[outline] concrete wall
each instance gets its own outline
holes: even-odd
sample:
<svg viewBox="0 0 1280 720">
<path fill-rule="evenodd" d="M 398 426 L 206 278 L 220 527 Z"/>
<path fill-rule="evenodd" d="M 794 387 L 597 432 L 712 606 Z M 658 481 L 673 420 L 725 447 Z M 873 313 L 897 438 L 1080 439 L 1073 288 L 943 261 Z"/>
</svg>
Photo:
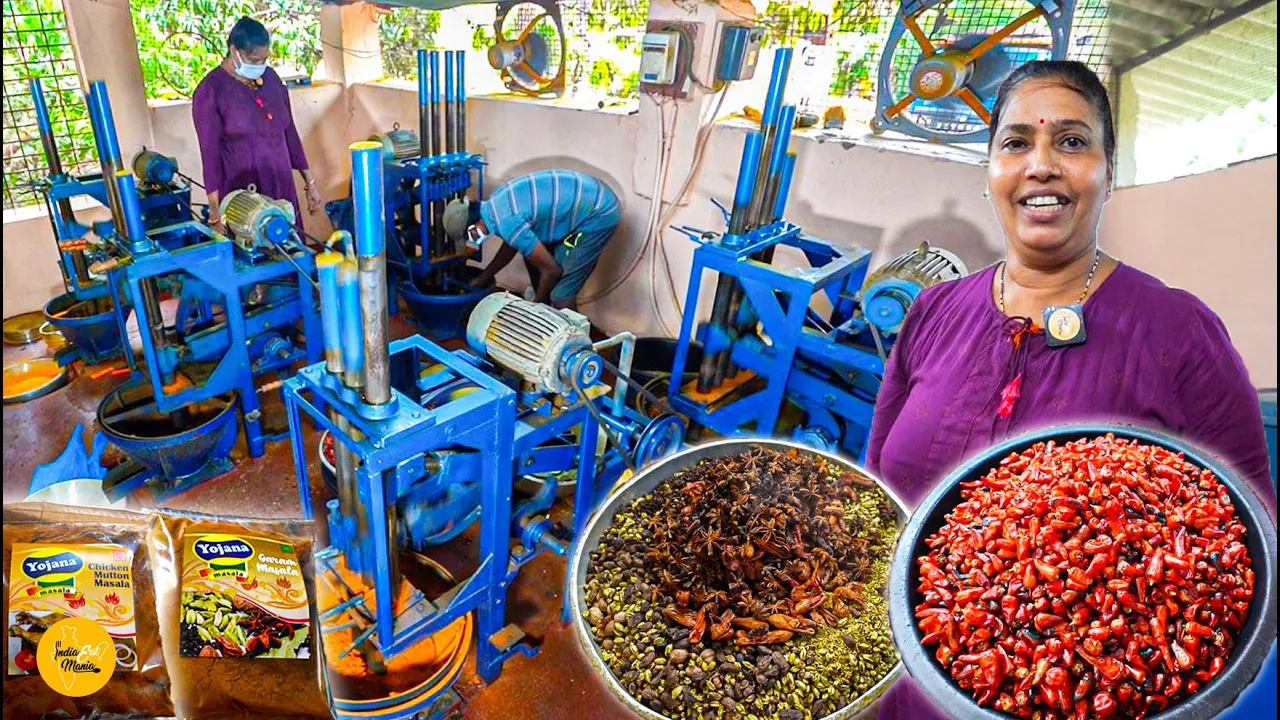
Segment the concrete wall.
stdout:
<svg viewBox="0 0 1280 720">
<path fill-rule="evenodd" d="M 1234 344 L 1244 359 L 1253 383 L 1260 388 L 1277 386 L 1277 165 L 1275 155 L 1217 171 L 1156 184 L 1117 190 L 1103 215 L 1102 246 L 1122 260 L 1156 276 L 1169 285 L 1194 293 L 1224 320 Z"/>
</svg>

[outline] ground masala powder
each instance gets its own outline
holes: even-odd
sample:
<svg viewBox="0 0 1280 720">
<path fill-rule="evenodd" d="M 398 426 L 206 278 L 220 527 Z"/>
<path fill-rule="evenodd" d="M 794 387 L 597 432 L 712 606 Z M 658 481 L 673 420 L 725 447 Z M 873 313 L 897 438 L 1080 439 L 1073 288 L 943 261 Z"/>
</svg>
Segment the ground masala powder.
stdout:
<svg viewBox="0 0 1280 720">
<path fill-rule="evenodd" d="M 155 567 L 155 588 L 163 650 L 172 678 L 172 698 L 178 720 L 328 720 L 332 718 L 326 690 L 315 600 L 312 521 L 238 519 L 164 510 L 153 513 L 148 543 Z"/>
<path fill-rule="evenodd" d="M 47 503 L 22 503 L 3 506 L 3 616 L 9 638 L 19 638 L 21 649 L 15 657 L 7 657 L 3 691 L 3 707 L 6 720 L 97 716 L 123 714 L 133 717 L 172 717 L 169 677 L 161 647 L 155 601 L 153 567 L 147 541 L 150 523 L 146 514 L 114 509 L 69 506 Z M 116 642 L 116 667 L 105 687 L 84 697 L 72 698 L 55 691 L 29 664 L 41 636 L 56 622 L 67 617 L 89 618 L 108 628 Z M 81 568 L 70 583 L 47 593 L 37 581 L 14 569 L 14 555 L 73 555 Z"/>
</svg>

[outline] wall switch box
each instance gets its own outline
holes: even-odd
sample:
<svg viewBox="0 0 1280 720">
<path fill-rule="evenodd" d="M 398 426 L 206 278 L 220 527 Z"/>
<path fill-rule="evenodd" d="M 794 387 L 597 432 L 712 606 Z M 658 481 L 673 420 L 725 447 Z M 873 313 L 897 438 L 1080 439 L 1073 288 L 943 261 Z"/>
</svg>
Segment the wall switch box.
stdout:
<svg viewBox="0 0 1280 720">
<path fill-rule="evenodd" d="M 678 63 L 681 56 L 681 35 L 675 31 L 651 31 L 644 34 L 641 44 L 640 80 L 646 84 L 663 85 L 673 85 L 677 79 Z"/>
<path fill-rule="evenodd" d="M 702 25 L 692 22 L 665 20 L 649 20 L 641 41 L 640 92 L 652 95 L 681 99 L 688 97 L 693 83 L 689 73 L 697 73 L 698 42 Z M 710 67 L 702 72 L 710 73 Z"/>
<path fill-rule="evenodd" d="M 740 81 L 751 79 L 754 75 L 765 33 L 763 28 L 757 26 L 730 24 L 723 24 L 720 35 L 720 45 L 715 73 L 715 80 L 722 82 Z"/>
</svg>

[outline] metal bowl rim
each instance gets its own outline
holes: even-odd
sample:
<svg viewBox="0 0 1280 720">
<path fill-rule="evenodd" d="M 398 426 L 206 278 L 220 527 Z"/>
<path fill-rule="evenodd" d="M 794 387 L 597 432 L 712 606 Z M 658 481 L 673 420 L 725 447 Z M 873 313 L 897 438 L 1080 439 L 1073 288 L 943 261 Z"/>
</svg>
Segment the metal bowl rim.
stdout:
<svg viewBox="0 0 1280 720">
<path fill-rule="evenodd" d="M 622 686 L 604 661 L 583 617 L 586 563 L 590 553 L 607 527 L 600 527 L 607 514 L 611 521 L 628 492 L 642 484 L 650 484 L 641 494 L 648 492 L 686 467 L 660 476 L 658 471 L 697 454 L 695 461 L 708 457 L 721 457 L 731 452 L 716 452 L 736 447 L 745 448 L 755 444 L 779 448 L 793 448 L 814 454 L 840 466 L 856 470 L 873 479 L 879 488 L 891 499 L 898 511 L 900 524 L 899 543 L 910 514 L 897 495 L 876 476 L 855 463 L 831 453 L 785 439 L 765 438 L 729 438 L 703 443 L 667 456 L 640 471 L 628 481 L 614 489 L 588 521 L 575 543 L 567 572 L 570 580 L 571 621 L 575 635 L 589 662 L 603 680 L 612 694 L 630 710 L 649 720 L 672 720 L 641 703 Z M 844 720 L 855 716 L 876 702 L 905 670 L 900 659 L 881 680 L 851 702 L 817 720 Z"/>
<path fill-rule="evenodd" d="M 889 582 L 889 614 L 894 640 L 907 672 L 936 706 L 949 706 L 961 702 L 966 718 L 985 720 L 1006 720 L 1013 716 L 985 707 L 978 707 L 973 698 L 958 687 L 923 648 L 910 603 L 910 583 L 915 579 L 913 550 L 920 540 L 923 528 L 940 511 L 939 504 L 959 482 L 965 481 L 1011 452 L 1066 435 L 1072 440 L 1109 434 L 1157 445 L 1182 454 L 1191 462 L 1212 471 L 1228 489 L 1246 526 L 1254 522 L 1261 545 L 1271 551 L 1253 559 L 1257 578 L 1250 612 L 1259 612 L 1259 620 L 1251 637 L 1236 645 L 1235 655 L 1209 685 L 1165 710 L 1150 716 L 1148 720 L 1177 720 L 1213 716 L 1230 707 L 1257 676 L 1276 636 L 1274 576 L 1276 535 L 1274 521 L 1249 484 L 1215 456 L 1193 444 L 1166 433 L 1139 426 L 1116 423 L 1075 423 L 1047 427 L 1022 433 L 990 447 L 969 458 L 948 473 L 918 505 L 900 536 L 891 566 Z M 1240 684 L 1230 675 L 1243 672 L 1248 680 Z M 1239 511 L 1241 505 L 1247 506 L 1247 512 Z"/>
</svg>

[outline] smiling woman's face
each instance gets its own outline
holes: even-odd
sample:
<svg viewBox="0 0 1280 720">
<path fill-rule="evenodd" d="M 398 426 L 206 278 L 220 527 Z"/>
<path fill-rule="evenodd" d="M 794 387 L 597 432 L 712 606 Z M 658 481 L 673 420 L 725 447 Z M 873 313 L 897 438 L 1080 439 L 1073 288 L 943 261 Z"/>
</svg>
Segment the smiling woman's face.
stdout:
<svg viewBox="0 0 1280 720">
<path fill-rule="evenodd" d="M 988 180 L 991 199 L 1011 249 L 1027 262 L 1047 268 L 1064 263 L 1087 251 L 1094 241 L 1103 203 L 1109 198 L 1111 175 L 1104 148 L 1102 122 L 1096 110 L 1084 96 L 1053 79 L 1032 79 L 1018 85 L 1002 110 L 989 152 Z"/>
</svg>

